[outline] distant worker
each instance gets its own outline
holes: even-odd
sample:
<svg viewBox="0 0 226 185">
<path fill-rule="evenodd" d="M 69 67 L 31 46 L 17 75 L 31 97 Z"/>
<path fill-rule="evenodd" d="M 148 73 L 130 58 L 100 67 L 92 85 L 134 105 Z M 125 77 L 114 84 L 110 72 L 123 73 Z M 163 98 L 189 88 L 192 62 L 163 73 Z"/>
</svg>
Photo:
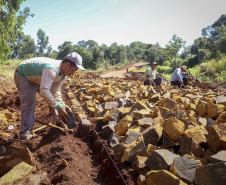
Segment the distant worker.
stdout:
<svg viewBox="0 0 226 185">
<path fill-rule="evenodd" d="M 68 120 L 69 116 L 66 111 L 66 107 L 70 109 L 63 101 L 61 95 L 61 87 L 68 75 L 74 74 L 78 69 L 85 70 L 82 64 L 82 57 L 78 53 L 74 52 L 69 54 L 62 60 L 56 60 L 49 58 L 44 57 L 32 58 L 20 63 L 15 72 L 14 77 L 15 82 L 21 101 L 22 106 L 21 119 L 21 130 L 19 134 L 21 138 L 27 140 L 32 137 L 34 122 L 35 124 L 35 117 L 34 117 L 36 102 L 36 92 L 38 92 L 43 99 L 48 103 L 53 120 L 53 124 L 59 123 L 63 124 L 62 119 Z"/>
<path fill-rule="evenodd" d="M 187 71 L 187 67 L 185 66 L 180 66 L 179 68 L 175 69 L 175 70 L 172 75 L 171 81 L 171 85 L 178 85 L 179 89 L 181 86 L 186 87 L 188 83 L 188 81 L 187 77 L 183 77 L 182 74 L 182 72 L 186 72 Z"/>
<path fill-rule="evenodd" d="M 160 86 L 162 81 L 162 77 L 156 77 L 156 70 L 155 70 L 157 66 L 157 63 L 156 62 L 152 62 L 151 65 L 151 66 L 152 67 L 148 68 L 147 69 L 144 76 L 144 85 Z"/>
</svg>

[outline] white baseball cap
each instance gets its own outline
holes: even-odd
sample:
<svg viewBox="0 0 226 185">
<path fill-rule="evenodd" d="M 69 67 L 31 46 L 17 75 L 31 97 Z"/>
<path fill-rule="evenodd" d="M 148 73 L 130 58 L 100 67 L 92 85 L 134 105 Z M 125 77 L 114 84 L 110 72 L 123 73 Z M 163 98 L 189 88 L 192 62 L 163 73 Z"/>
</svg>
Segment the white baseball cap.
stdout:
<svg viewBox="0 0 226 185">
<path fill-rule="evenodd" d="M 85 69 L 82 65 L 82 58 L 77 52 L 73 52 L 69 54 L 66 56 L 66 58 L 75 63 L 78 68 L 82 70 L 86 70 Z"/>
</svg>

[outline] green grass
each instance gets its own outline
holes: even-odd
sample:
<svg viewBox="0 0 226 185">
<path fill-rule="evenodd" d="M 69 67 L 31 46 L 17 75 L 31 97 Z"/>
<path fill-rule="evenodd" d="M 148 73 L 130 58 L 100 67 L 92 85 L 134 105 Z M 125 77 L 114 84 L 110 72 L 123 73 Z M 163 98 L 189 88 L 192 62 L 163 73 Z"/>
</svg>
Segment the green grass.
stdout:
<svg viewBox="0 0 226 185">
<path fill-rule="evenodd" d="M 5 62 L 0 64 L 0 73 L 4 75 L 5 77 L 10 79 L 10 78 L 12 79 L 13 78 L 16 67 L 20 64 L 18 63 L 20 63 L 24 60 L 8 60 L 10 61 L 5 61 Z"/>
</svg>

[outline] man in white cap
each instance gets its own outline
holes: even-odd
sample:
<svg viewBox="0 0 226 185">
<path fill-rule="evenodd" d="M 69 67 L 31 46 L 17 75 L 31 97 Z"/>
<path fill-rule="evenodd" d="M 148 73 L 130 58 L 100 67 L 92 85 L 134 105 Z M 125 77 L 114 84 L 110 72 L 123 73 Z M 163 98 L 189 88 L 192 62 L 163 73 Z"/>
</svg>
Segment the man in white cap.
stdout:
<svg viewBox="0 0 226 185">
<path fill-rule="evenodd" d="M 36 103 L 36 92 L 39 92 L 40 96 L 47 102 L 50 108 L 50 111 L 53 117 L 53 124 L 56 124 L 58 122 L 62 122 L 63 119 L 68 120 L 69 116 L 66 111 L 66 106 L 70 109 L 63 101 L 61 95 L 61 87 L 68 75 L 74 74 L 78 69 L 85 70 L 85 69 L 82 65 L 82 57 L 78 53 L 74 52 L 69 54 L 62 60 L 56 60 L 49 58 L 44 57 L 32 58 L 20 63 L 16 70 L 14 75 L 14 79 L 21 101 L 22 106 L 21 119 L 21 126 L 20 137 L 26 140 L 31 139 L 32 135 L 35 119 L 34 115 Z"/>
<path fill-rule="evenodd" d="M 183 87 L 187 86 L 188 82 L 188 81 L 187 77 L 183 77 L 182 74 L 182 72 L 186 72 L 187 71 L 187 67 L 185 66 L 180 66 L 179 68 L 175 69 L 175 70 L 172 75 L 171 81 L 171 85 L 178 85 L 179 89 L 182 85 Z"/>
</svg>

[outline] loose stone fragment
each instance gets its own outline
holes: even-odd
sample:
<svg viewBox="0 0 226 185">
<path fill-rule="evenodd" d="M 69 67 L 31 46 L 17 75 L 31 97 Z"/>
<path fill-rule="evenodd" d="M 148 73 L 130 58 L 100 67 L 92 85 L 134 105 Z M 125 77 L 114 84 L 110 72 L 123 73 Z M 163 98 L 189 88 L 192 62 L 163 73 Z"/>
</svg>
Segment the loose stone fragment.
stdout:
<svg viewBox="0 0 226 185">
<path fill-rule="evenodd" d="M 137 155 L 141 156 L 145 156 L 146 154 L 144 142 L 141 140 L 142 141 L 138 141 L 137 143 L 131 145 L 129 148 L 125 149 L 124 153 L 121 159 L 122 164 L 123 162 L 127 161 L 131 163 L 133 163 L 135 159 L 135 158 Z"/>
<path fill-rule="evenodd" d="M 219 163 L 202 166 L 196 169 L 195 176 L 195 180 L 196 184 L 201 185 L 225 185 L 226 179 L 226 164 L 225 162 L 221 162 Z"/>
<path fill-rule="evenodd" d="M 183 155 L 188 154 L 192 156 L 199 157 L 203 157 L 204 153 L 204 150 L 198 142 L 197 142 L 192 138 L 191 137 L 189 138 L 181 136 L 179 137 L 180 149 L 180 154 Z"/>
<path fill-rule="evenodd" d="M 21 179 L 25 176 L 32 172 L 33 167 L 28 164 L 24 162 L 22 162 L 16 165 L 16 166 L 3 176 L 0 179 L 0 184 L 13 184 L 15 180 Z"/>
<path fill-rule="evenodd" d="M 195 126 L 195 127 L 187 129 L 184 133 L 183 136 L 186 137 L 192 137 L 196 142 L 201 143 L 205 143 L 207 142 L 205 134 L 207 135 L 208 133 L 205 129 L 204 127 L 200 126 Z"/>
<path fill-rule="evenodd" d="M 169 119 L 166 119 L 163 125 L 163 128 L 164 130 L 172 140 L 177 141 L 178 141 L 180 135 L 181 136 L 184 132 L 185 128 L 185 124 L 177 118 L 173 116 L 170 116 Z"/>
<path fill-rule="evenodd" d="M 147 156 L 150 156 L 151 155 L 153 151 L 157 150 L 157 147 L 151 144 L 148 144 L 147 147 L 146 152 Z"/>
<path fill-rule="evenodd" d="M 209 145 L 210 145 L 214 152 L 217 152 L 221 150 L 225 150 L 226 148 L 226 123 L 220 123 L 222 124 L 214 125 L 209 129 L 209 132 L 207 136 L 207 141 Z"/>
<path fill-rule="evenodd" d="M 110 137 L 109 143 L 110 141 L 110 146 L 113 147 L 121 143 L 122 143 L 124 137 L 122 136 L 117 135 L 116 133 L 112 133 Z"/>
<path fill-rule="evenodd" d="M 143 136 L 144 141 L 145 145 L 151 144 L 155 145 L 158 142 L 162 135 L 162 127 L 158 124 L 156 125 L 152 125 L 154 126 L 149 127 L 146 129 L 141 133 Z"/>
<path fill-rule="evenodd" d="M 223 151 L 220 151 L 216 154 L 211 156 L 210 159 L 210 161 L 212 164 L 220 162 L 226 162 L 226 150 L 221 150 Z"/>
<path fill-rule="evenodd" d="M 166 170 L 153 170 L 149 172 L 148 173 L 145 178 L 146 184 L 149 185 L 166 185 L 170 183 L 170 184 L 175 185 L 185 185 L 187 184 L 182 181 L 177 177 L 168 171 Z"/>
<path fill-rule="evenodd" d="M 145 163 L 147 167 L 151 170 L 159 170 L 163 169 L 168 170 L 170 166 L 173 162 L 174 158 L 178 156 L 174 154 L 168 150 L 164 149 L 158 149 L 160 150 L 155 150 L 146 161 Z"/>
<path fill-rule="evenodd" d="M 131 125 L 133 121 L 133 118 L 127 115 L 125 117 L 120 120 L 114 128 L 116 132 L 117 132 L 121 135 L 124 135 L 127 131 L 128 129 Z"/>
<path fill-rule="evenodd" d="M 195 172 L 197 168 L 201 166 L 201 164 L 199 160 L 188 159 L 185 157 L 178 157 L 174 159 L 172 166 L 172 173 L 185 182 L 189 184 L 193 182 L 195 178 Z"/>
<path fill-rule="evenodd" d="M 178 142 L 173 141 L 164 131 L 163 133 L 163 148 L 167 148 L 175 146 L 177 143 Z"/>
</svg>

